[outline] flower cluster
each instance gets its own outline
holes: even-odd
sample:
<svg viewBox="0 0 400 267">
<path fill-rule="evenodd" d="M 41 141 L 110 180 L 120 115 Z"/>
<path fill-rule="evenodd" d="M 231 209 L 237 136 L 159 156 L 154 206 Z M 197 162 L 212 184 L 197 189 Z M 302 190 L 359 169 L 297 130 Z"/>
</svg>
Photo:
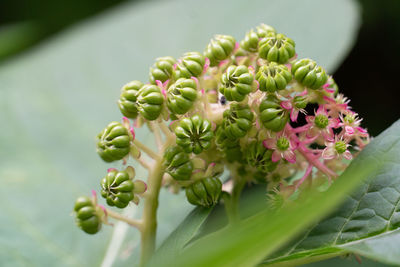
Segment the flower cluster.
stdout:
<svg viewBox="0 0 400 267">
<path fill-rule="evenodd" d="M 216 35 L 206 47 L 204 52 L 188 52 L 178 59 L 169 56 L 158 58 L 150 70 L 148 83 L 133 81 L 123 86 L 118 105 L 124 117 L 123 122 L 111 122 L 97 137 L 97 152 L 104 161 L 111 162 L 122 160 L 125 165 L 132 159 L 137 161 L 150 173 L 146 184 L 141 181 L 133 182 L 134 171 L 132 166 L 121 172 L 112 168 L 101 182 L 101 194 L 109 205 L 124 209 L 130 202 L 139 203 L 139 198 L 158 194 L 160 186 L 169 187 L 174 193 L 184 189 L 189 203 L 206 207 L 214 206 L 223 194 L 230 194 L 223 185 L 231 182 L 221 180 L 221 175 L 225 169 L 231 173 L 230 179 L 234 185 L 244 183 L 266 183 L 268 192 L 287 196 L 297 190 L 306 181 L 323 178 L 330 182 L 346 167 L 349 162 L 369 141 L 368 132 L 360 126 L 361 120 L 348 104 L 349 100 L 339 93 L 336 83 L 326 70 L 311 59 L 297 57 L 294 41 L 270 26 L 262 24 L 246 34 L 242 41 L 238 42 L 230 35 Z M 135 138 L 135 131 L 146 124 L 155 137 L 158 152 L 153 150 Z M 76 209 L 79 218 L 82 205 L 90 206 L 91 210 L 97 210 L 86 198 Z M 98 229 L 94 222 L 88 232 Z M 89 215 L 102 214 L 94 211 Z"/>
</svg>

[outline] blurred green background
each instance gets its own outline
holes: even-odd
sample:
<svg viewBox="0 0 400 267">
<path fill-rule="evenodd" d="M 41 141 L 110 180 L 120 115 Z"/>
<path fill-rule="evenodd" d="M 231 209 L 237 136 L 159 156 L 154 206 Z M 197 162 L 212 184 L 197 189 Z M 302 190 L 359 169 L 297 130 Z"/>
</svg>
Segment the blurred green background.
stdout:
<svg viewBox="0 0 400 267">
<path fill-rule="evenodd" d="M 351 105 L 364 119 L 364 125 L 372 135 L 376 135 L 400 117 L 400 112 L 396 93 L 400 89 L 397 80 L 400 40 L 400 0 L 359 0 L 362 10 L 362 24 L 357 36 L 355 45 L 346 59 L 333 75 L 343 93 L 351 99 Z M 68 32 L 68 28 L 74 27 L 91 17 L 100 17 L 101 13 L 118 8 L 126 0 L 1 0 L 0 5 L 0 67 L 7 68 L 9 63 L 16 69 L 18 65 L 13 63 L 21 59 L 31 51 L 41 47 L 49 41 L 54 40 L 60 44 L 63 40 L 57 38 Z M 358 266 L 358 262 L 352 256 L 347 259 L 335 259 L 309 265 L 310 266 Z M 51 171 L 56 176 L 62 173 L 67 177 L 75 175 L 74 171 L 69 172 L 67 163 L 55 158 L 50 158 L 55 166 Z M 58 98 L 54 98 L 53 107 L 44 103 L 38 103 L 40 113 L 43 117 L 43 123 L 47 118 L 48 111 L 61 109 L 63 102 L 55 103 Z M 97 112 L 93 107 L 87 114 L 70 114 L 61 117 L 66 119 L 75 115 L 80 115 L 83 123 L 93 120 L 98 124 L 103 124 L 100 119 L 94 117 Z M 23 166 L 32 170 L 38 169 L 38 174 L 42 173 L 38 164 L 42 164 L 41 154 L 27 153 L 26 158 L 32 158 L 30 166 Z M 13 111 L 18 117 L 23 119 L 27 130 L 34 124 L 39 123 L 28 118 L 23 109 L 15 105 Z M 82 176 L 90 176 L 90 166 L 94 168 L 101 165 L 85 166 L 79 166 L 72 162 L 68 164 L 72 168 L 77 168 Z M 111 88 L 126 81 L 124 74 L 112 78 L 114 79 L 106 86 Z M 89 188 L 93 186 L 93 179 L 88 181 L 81 181 L 75 189 L 77 194 L 81 194 L 83 190 L 79 186 Z M 74 135 L 62 137 L 63 145 L 74 144 Z M 0 83 L 0 97 L 4 86 L 8 81 L 7 71 L 3 71 L 3 84 Z M 38 94 L 32 93 L 33 100 L 45 99 L 46 90 Z M 385 265 L 363 259 L 363 266 L 383 266 Z M 64 92 L 58 92 L 67 103 L 74 97 Z M 37 136 L 36 142 L 41 145 L 46 145 L 46 136 Z M 55 134 L 68 131 L 58 124 L 54 125 Z M 82 92 L 87 100 L 95 90 L 87 88 L 87 93 L 83 87 Z M 92 132 L 90 127 L 83 127 L 73 133 L 77 135 L 86 130 Z M 49 63 L 43 58 L 44 66 L 53 66 L 51 60 L 57 56 L 49 57 Z M 87 66 L 82 66 L 83 71 L 82 76 L 93 74 L 88 70 Z M 75 151 L 65 151 L 67 159 L 74 155 Z M 54 154 L 46 154 L 47 158 L 54 156 L 59 152 L 54 148 Z M 88 88 L 96 84 L 96 79 L 94 74 L 93 83 L 87 84 Z M 105 118 L 117 119 L 116 112 Z M 14 99 L 23 96 L 14 91 Z M 7 138 L 15 133 L 4 131 Z M 110 61 L 114 54 L 110 51 L 102 51 L 110 54 Z M 335 16 L 340 20 L 343 15 L 339 13 Z M 41 186 L 37 185 L 33 190 L 41 190 Z M 31 65 L 26 69 L 31 71 L 35 67 Z M 85 156 L 77 155 L 76 161 Z M 44 86 L 49 87 L 54 84 L 50 82 Z M 12 67 L 10 73 L 17 73 Z M 6 237 L 6 233 L 0 231 L 1 235 Z M 27 152 L 31 150 L 27 142 Z M 9 175 L 18 175 L 18 171 Z M 146 62 L 154 59 L 145 58 Z M 76 127 L 81 127 L 80 120 Z M 72 198 L 64 201 L 73 202 Z M 12 203 L 18 208 L 19 203 Z M 100 96 L 102 101 L 107 97 Z M 11 161 L 14 156 L 11 150 Z M 71 50 L 71 58 L 75 52 Z M 59 81 L 63 81 L 61 73 Z M 73 87 L 75 82 L 69 81 Z M 56 224 L 54 231 L 60 226 Z M 11 142 L 5 149 L 12 146 Z M 53 55 L 58 52 L 53 49 Z M 119 57 L 115 59 L 125 61 Z M 154 54 L 154 57 L 163 55 Z M 38 234 L 32 231 L 33 236 Z M 56 192 L 51 197 L 57 196 Z M 103 66 L 97 66 L 100 70 Z M 21 148 L 25 142 L 21 142 Z M 35 215 L 29 215 L 31 219 Z M 57 250 L 49 245 L 51 249 Z M 29 76 L 34 77 L 34 73 Z M 0 264 L 2 259 L 0 254 Z M 31 211 L 26 213 L 35 213 Z M 100 237 L 96 237 L 100 241 Z"/>
</svg>

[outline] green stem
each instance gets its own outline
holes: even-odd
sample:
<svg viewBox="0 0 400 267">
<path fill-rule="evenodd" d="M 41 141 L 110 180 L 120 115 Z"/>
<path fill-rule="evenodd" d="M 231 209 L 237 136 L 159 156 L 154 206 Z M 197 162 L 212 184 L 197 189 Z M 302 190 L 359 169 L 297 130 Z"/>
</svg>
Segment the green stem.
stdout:
<svg viewBox="0 0 400 267">
<path fill-rule="evenodd" d="M 132 219 L 128 218 L 124 216 L 119 213 L 113 211 L 109 209 L 106 209 L 107 213 L 108 216 L 113 218 L 124 222 L 136 228 L 140 231 L 141 231 L 142 227 L 142 225 L 141 221 L 139 221 Z"/>
<path fill-rule="evenodd" d="M 148 185 L 148 189 L 145 195 L 145 202 L 144 206 L 142 219 L 143 223 L 141 230 L 141 251 L 140 266 L 145 266 L 145 265 L 151 257 L 155 250 L 156 233 L 157 225 L 157 217 L 158 199 L 161 186 L 162 182 L 162 178 L 165 170 L 163 163 L 162 157 L 158 156 L 158 157 L 151 169 L 149 170 Z M 169 138 L 165 143 L 159 152 L 162 156 L 165 150 L 175 139 Z"/>
<path fill-rule="evenodd" d="M 246 183 L 246 181 L 245 177 L 240 176 L 236 171 L 237 167 L 236 165 L 228 165 L 231 174 L 233 185 L 233 186 L 230 198 L 224 198 L 225 202 L 225 206 L 230 224 L 234 224 L 238 222 L 240 219 L 239 207 L 238 206 L 241 193 Z"/>
</svg>

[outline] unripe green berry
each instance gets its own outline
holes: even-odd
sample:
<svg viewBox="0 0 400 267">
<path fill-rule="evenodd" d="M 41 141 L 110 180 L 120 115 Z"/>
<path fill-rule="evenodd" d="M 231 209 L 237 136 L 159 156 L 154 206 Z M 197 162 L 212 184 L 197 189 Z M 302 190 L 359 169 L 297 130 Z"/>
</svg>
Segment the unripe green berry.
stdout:
<svg viewBox="0 0 400 267">
<path fill-rule="evenodd" d="M 161 81 L 163 83 L 168 80 L 172 78 L 174 71 L 174 65 L 176 61 L 173 57 L 167 56 L 168 57 L 163 57 L 157 58 L 155 63 L 150 69 L 149 77 L 150 83 L 155 85 L 157 80 Z"/>
<path fill-rule="evenodd" d="M 161 113 L 164 101 L 164 97 L 159 87 L 155 85 L 146 84 L 139 90 L 138 101 L 137 99 L 138 105 L 138 109 L 140 113 L 145 119 L 150 120 L 154 120 L 158 118 Z"/>
<path fill-rule="evenodd" d="M 281 131 L 285 126 L 289 119 L 289 113 L 280 106 L 278 100 L 273 96 L 271 95 L 265 98 L 264 98 L 259 107 L 260 119 L 264 127 L 271 130 L 275 132 Z"/>
<path fill-rule="evenodd" d="M 185 114 L 192 107 L 194 103 L 197 98 L 197 86 L 195 80 L 191 79 L 180 78 L 172 85 L 168 88 L 167 99 L 167 104 L 168 108 L 172 113 L 179 114 Z"/>
<path fill-rule="evenodd" d="M 74 206 L 74 210 L 76 217 L 76 224 L 85 232 L 89 234 L 95 234 L 101 229 L 102 223 L 101 219 L 96 207 L 92 201 L 89 197 L 79 197 L 76 201 Z"/>
<path fill-rule="evenodd" d="M 270 62 L 276 62 L 282 64 L 288 63 L 286 62 L 295 55 L 295 44 L 293 40 L 289 38 L 282 34 L 277 34 L 270 32 L 259 42 L 259 56 L 264 59 Z"/>
<path fill-rule="evenodd" d="M 125 208 L 134 197 L 134 184 L 129 175 L 126 171 L 111 170 L 107 174 L 101 181 L 101 189 L 102 187 L 101 193 L 102 197 L 106 199 L 107 204 L 111 206 L 115 206 L 119 208 Z"/>
<path fill-rule="evenodd" d="M 250 30 L 250 31 L 246 33 L 245 37 L 241 42 L 240 44 L 243 49 L 250 52 L 254 53 L 258 51 L 259 36 L 257 34 L 254 30 Z"/>
<path fill-rule="evenodd" d="M 227 137 L 232 139 L 244 137 L 251 128 L 253 124 L 254 116 L 253 112 L 250 109 L 248 105 L 241 105 L 237 103 L 232 103 L 229 109 L 225 110 L 223 114 L 223 119 L 222 126 L 224 130 Z"/>
<path fill-rule="evenodd" d="M 276 34 L 276 29 L 271 26 L 263 23 L 256 27 L 256 31 L 259 38 L 263 38 L 267 36 L 269 33 L 273 33 Z"/>
<path fill-rule="evenodd" d="M 292 79 L 292 75 L 288 69 L 285 65 L 278 64 L 274 62 L 272 62 L 267 65 L 261 66 L 259 70 L 256 75 L 256 79 L 259 83 L 259 90 L 269 92 L 273 92 L 285 89 L 287 85 Z"/>
<path fill-rule="evenodd" d="M 243 65 L 237 66 L 232 65 L 228 67 L 228 68 L 221 78 L 221 86 L 218 91 L 225 96 L 227 100 L 232 101 L 240 101 L 244 100 L 245 96 L 252 92 L 254 88 L 254 78 L 253 74 L 249 71 L 247 67 Z"/>
<path fill-rule="evenodd" d="M 264 174 L 264 176 L 268 173 L 273 171 L 274 170 L 275 170 L 279 162 L 272 162 L 271 158 L 272 156 L 273 151 L 268 149 L 263 145 L 262 141 L 253 141 L 246 147 L 245 151 L 245 155 L 247 163 L 251 166 L 256 168 L 256 169 Z"/>
<path fill-rule="evenodd" d="M 131 134 L 121 123 L 117 122 L 111 122 L 102 132 L 97 135 L 97 152 L 102 159 L 107 162 L 110 162 L 124 158 L 128 154 L 130 150 L 130 143 L 133 138 Z"/>
<path fill-rule="evenodd" d="M 207 207 L 211 207 L 218 203 L 219 198 L 222 191 L 222 184 L 220 180 L 216 177 L 208 177 L 197 181 L 191 185 L 186 188 L 186 195 L 187 199 L 191 204 L 199 206 Z"/>
<path fill-rule="evenodd" d="M 205 57 L 207 57 L 210 61 L 210 65 L 211 67 L 216 66 L 218 65 L 220 61 L 227 59 L 232 53 L 235 47 L 235 43 L 236 43 L 235 39 L 231 36 L 227 35 L 216 35 L 210 42 L 207 47 L 204 53 Z"/>
<path fill-rule="evenodd" d="M 244 40 L 241 41 L 241 48 L 242 48 L 247 51 L 250 52 L 254 53 L 258 51 L 258 47 L 259 41 L 262 38 L 266 37 L 268 33 L 275 33 L 275 29 L 270 26 L 265 24 L 260 24 L 262 25 L 257 26 L 255 32 L 252 28 L 249 32 L 246 33 Z"/>
<path fill-rule="evenodd" d="M 193 163 L 190 159 L 189 155 L 179 146 L 171 146 L 165 151 L 164 156 L 164 164 L 166 167 L 166 171 L 170 176 L 176 180 L 189 180 L 191 176 L 193 169 Z"/>
<path fill-rule="evenodd" d="M 296 61 L 296 62 L 292 64 L 292 68 L 291 70 L 294 77 L 299 83 L 311 89 L 319 89 L 328 81 L 328 76 L 323 68 L 319 66 L 317 66 L 316 62 L 310 59 L 301 59 Z"/>
<path fill-rule="evenodd" d="M 190 118 L 185 118 L 181 120 L 179 124 L 175 129 L 176 143 L 183 148 L 185 152 L 189 153 L 194 152 L 192 153 L 198 154 L 207 149 L 211 147 L 211 141 L 214 136 L 213 132 L 211 129 L 211 123 L 207 120 L 202 118 L 198 115 L 195 115 Z"/>
<path fill-rule="evenodd" d="M 127 117 L 133 119 L 137 118 L 138 112 L 137 99 L 140 88 L 143 86 L 143 83 L 139 81 L 135 80 L 135 81 L 130 82 L 122 87 L 121 92 L 120 98 L 118 101 L 118 105 L 122 114 Z"/>
<path fill-rule="evenodd" d="M 184 78 L 198 77 L 202 74 L 205 63 L 205 58 L 201 53 L 195 52 L 189 52 L 184 54 L 183 58 L 181 58 L 181 59 L 176 66 L 175 73 L 175 79 Z"/>
</svg>

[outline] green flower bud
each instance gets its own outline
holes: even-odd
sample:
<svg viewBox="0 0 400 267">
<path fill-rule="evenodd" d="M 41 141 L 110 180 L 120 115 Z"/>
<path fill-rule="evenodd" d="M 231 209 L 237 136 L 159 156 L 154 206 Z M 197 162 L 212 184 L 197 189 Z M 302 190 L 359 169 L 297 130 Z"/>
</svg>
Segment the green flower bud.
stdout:
<svg viewBox="0 0 400 267">
<path fill-rule="evenodd" d="M 154 120 L 158 118 L 161 113 L 163 105 L 164 97 L 159 87 L 154 85 L 146 84 L 139 90 L 139 94 L 137 102 L 138 104 L 138 109 L 140 113 L 145 119 L 150 120 Z"/>
<path fill-rule="evenodd" d="M 211 67 L 216 66 L 220 63 L 219 62 L 228 58 L 234 50 L 236 41 L 235 40 L 232 36 L 226 35 L 216 35 L 210 42 L 207 47 L 204 53 L 205 57 L 207 57 L 210 61 L 210 65 Z"/>
<path fill-rule="evenodd" d="M 176 143 L 183 148 L 185 152 L 189 153 L 194 152 L 192 153 L 198 154 L 207 149 L 211 147 L 211 141 L 214 136 L 213 132 L 211 129 L 211 124 L 208 120 L 204 119 L 197 115 L 195 115 L 190 118 L 185 118 L 181 120 L 179 124 L 175 129 Z"/>
<path fill-rule="evenodd" d="M 289 38 L 282 34 L 277 34 L 270 32 L 259 42 L 259 56 L 262 58 L 267 60 L 271 62 L 276 62 L 282 64 L 288 63 L 286 62 L 295 55 L 295 44 L 293 40 Z"/>
<path fill-rule="evenodd" d="M 253 29 L 246 33 L 245 38 L 245 39 L 241 41 L 241 48 L 242 48 L 247 51 L 254 53 L 258 51 L 258 47 L 259 41 L 262 38 L 266 37 L 268 33 L 275 33 L 275 29 L 270 26 L 265 24 L 261 24 L 259 27 L 258 25 L 255 32 Z"/>
<path fill-rule="evenodd" d="M 76 218 L 76 222 L 77 226 L 81 228 L 85 232 L 89 234 L 95 234 L 100 230 L 102 225 L 102 221 L 100 217 L 100 214 L 92 201 L 89 197 L 79 197 L 76 201 L 74 206 L 74 210 Z"/>
<path fill-rule="evenodd" d="M 250 109 L 248 105 L 241 105 L 236 103 L 232 103 L 229 109 L 225 110 L 223 114 L 223 128 L 227 137 L 232 139 L 244 137 L 251 128 L 253 124 L 254 116 L 253 112 Z"/>
<path fill-rule="evenodd" d="M 197 97 L 197 86 L 195 80 L 191 79 L 180 78 L 172 85 L 168 89 L 167 100 L 167 104 L 168 108 L 172 113 L 179 114 L 185 114 L 193 105 Z"/>
<path fill-rule="evenodd" d="M 186 195 L 187 199 L 191 204 L 199 206 L 207 207 L 211 207 L 215 205 L 218 201 L 222 190 L 222 184 L 220 180 L 216 177 L 208 177 L 197 181 L 191 185 L 186 188 Z"/>
<path fill-rule="evenodd" d="M 225 157 L 228 162 L 241 162 L 243 157 L 240 144 L 239 139 L 235 138 L 228 138 L 228 137 L 224 128 L 222 124 L 221 126 L 219 126 L 216 132 L 216 137 L 215 142 L 219 148 L 220 149 L 224 152 Z"/>
<path fill-rule="evenodd" d="M 289 113 L 281 107 L 278 103 L 279 101 L 273 96 L 271 95 L 265 98 L 264 98 L 259 107 L 260 117 L 261 122 L 263 123 L 264 127 L 275 132 L 281 131 L 285 126 L 289 119 Z"/>
<path fill-rule="evenodd" d="M 110 170 L 107 174 L 101 181 L 101 189 L 102 187 L 101 193 L 102 197 L 106 199 L 107 204 L 110 206 L 115 206 L 119 208 L 125 208 L 134 197 L 134 193 L 133 192 L 134 188 L 134 184 L 129 175 L 128 172 L 124 171 Z"/>
<path fill-rule="evenodd" d="M 253 91 L 254 85 L 253 86 L 254 80 L 254 76 L 249 71 L 247 67 L 243 65 L 237 66 L 232 65 L 228 67 L 227 71 L 222 75 L 221 82 L 221 86 L 218 91 L 225 96 L 227 100 L 232 101 L 242 101 L 246 95 Z"/>
<path fill-rule="evenodd" d="M 310 59 L 301 59 L 293 63 L 291 71 L 297 81 L 303 85 L 311 89 L 319 89 L 328 81 L 328 76 L 323 68 L 317 65 L 316 62 Z"/>
<path fill-rule="evenodd" d="M 276 30 L 273 27 L 262 23 L 260 25 L 256 27 L 256 31 L 259 38 L 264 38 L 269 34 L 271 33 L 276 34 Z"/>
<path fill-rule="evenodd" d="M 163 83 L 168 80 L 173 76 L 174 71 L 174 67 L 173 67 L 176 62 L 176 61 L 173 57 L 167 56 L 168 57 L 163 57 L 157 58 L 155 63 L 150 69 L 149 77 L 150 83 L 155 85 L 157 80 L 161 81 Z"/>
<path fill-rule="evenodd" d="M 131 134 L 121 123 L 117 122 L 111 122 L 102 132 L 98 134 L 97 139 L 97 152 L 102 159 L 107 162 L 110 162 L 124 158 L 129 153 L 130 149 L 130 143 L 133 138 Z"/>
<path fill-rule="evenodd" d="M 172 176 L 176 180 L 189 180 L 191 176 L 193 169 L 193 163 L 190 159 L 188 154 L 179 146 L 171 146 L 166 150 L 164 154 L 164 158 L 165 162 L 164 163 L 166 167 L 166 172 Z"/>
<path fill-rule="evenodd" d="M 253 53 L 258 51 L 259 36 L 257 34 L 254 30 L 250 30 L 250 31 L 246 33 L 245 37 L 241 42 L 240 44 L 243 49 L 245 50 Z"/>
<path fill-rule="evenodd" d="M 245 153 L 246 160 L 249 165 L 266 174 L 275 170 L 279 162 L 272 162 L 271 158 L 272 156 L 273 151 L 268 149 L 263 145 L 262 141 L 252 141 L 247 147 Z"/>
<path fill-rule="evenodd" d="M 293 100 L 294 106 L 299 109 L 303 109 L 307 106 L 308 102 L 307 97 L 305 96 L 295 96 Z"/>
<path fill-rule="evenodd" d="M 292 80 L 292 76 L 290 72 L 286 66 L 278 64 L 272 61 L 270 64 L 262 66 L 260 68 L 256 75 L 256 79 L 259 83 L 259 89 L 262 91 L 271 92 L 271 93 L 276 91 L 285 89 L 288 83 Z"/>
<path fill-rule="evenodd" d="M 120 98 L 118 101 L 118 105 L 122 114 L 127 117 L 133 119 L 137 118 L 138 112 L 137 99 L 140 88 L 144 85 L 139 81 L 135 80 L 135 81 L 130 82 L 122 87 L 121 92 Z"/>
<path fill-rule="evenodd" d="M 205 63 L 205 59 L 203 55 L 197 52 L 188 52 L 190 53 L 185 53 L 183 57 L 177 65 L 175 72 L 176 76 L 175 79 L 181 78 L 185 78 L 198 77 L 202 74 Z"/>
</svg>

